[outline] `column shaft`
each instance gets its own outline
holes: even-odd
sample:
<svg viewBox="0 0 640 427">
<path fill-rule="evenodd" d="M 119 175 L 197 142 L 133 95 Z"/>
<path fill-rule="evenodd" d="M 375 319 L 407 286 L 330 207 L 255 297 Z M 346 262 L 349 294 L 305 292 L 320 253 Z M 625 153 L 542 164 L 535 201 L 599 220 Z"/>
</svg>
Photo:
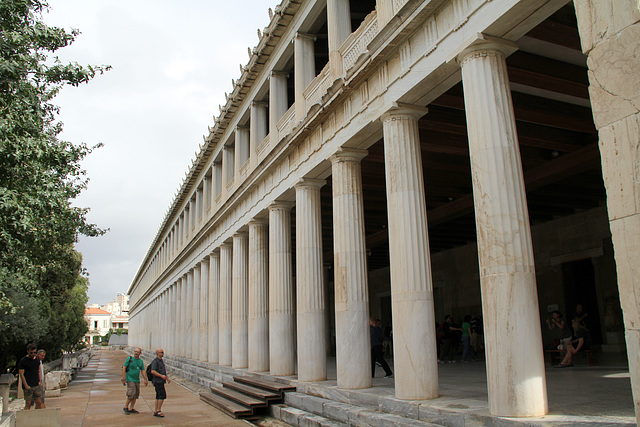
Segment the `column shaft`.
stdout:
<svg viewBox="0 0 640 427">
<path fill-rule="evenodd" d="M 500 46 L 490 44 L 471 48 L 459 56 L 462 70 L 473 185 L 485 334 L 490 414 L 500 416 L 540 416 L 547 413 L 546 385 L 533 253 L 523 176 L 505 59 Z"/>
<path fill-rule="evenodd" d="M 296 107 L 296 118 L 299 122 L 306 114 L 307 108 L 303 94 L 304 91 L 315 76 L 315 69 L 314 46 L 315 36 L 309 34 L 297 33 L 294 42 L 294 62 L 295 60 L 294 75 L 295 103 Z"/>
<path fill-rule="evenodd" d="M 209 348 L 208 343 L 208 324 L 210 312 L 208 312 L 209 290 L 209 256 L 207 256 L 200 262 L 200 302 L 199 325 L 199 341 L 200 339 L 199 348 L 200 350 L 198 360 L 204 362 L 208 362 L 208 352 Z"/>
<path fill-rule="evenodd" d="M 219 364 L 219 299 L 220 277 L 220 257 L 219 252 L 214 252 L 210 255 L 209 288 L 209 306 L 208 339 L 208 363 Z"/>
<path fill-rule="evenodd" d="M 232 363 L 232 272 L 232 246 L 229 244 L 223 244 L 220 248 L 220 276 L 219 321 L 219 365 L 230 366 Z"/>
<path fill-rule="evenodd" d="M 255 372 L 269 371 L 269 333 L 268 278 L 268 222 L 255 220 L 249 223 L 249 302 L 248 325 L 248 370 Z"/>
<path fill-rule="evenodd" d="M 252 167 L 256 166 L 258 161 L 257 154 L 257 148 L 267 135 L 268 118 L 267 115 L 267 102 L 252 102 L 250 109 L 250 158 Z"/>
<path fill-rule="evenodd" d="M 186 276 L 186 301 L 184 317 L 185 317 L 185 327 L 184 334 L 186 338 L 185 343 L 185 357 L 191 360 L 193 353 L 193 330 L 195 326 L 193 320 L 193 270 L 190 270 Z"/>
<path fill-rule="evenodd" d="M 292 204 L 276 203 L 269 207 L 269 336 L 270 370 L 271 375 L 278 375 L 283 376 L 295 374 L 294 324 L 291 243 L 291 235 L 290 212 Z"/>
<path fill-rule="evenodd" d="M 314 180 L 306 179 L 295 185 L 296 195 L 296 267 L 297 305 L 298 379 L 302 381 L 321 381 L 326 379 L 326 357 L 325 322 L 326 314 L 323 272 L 322 241 L 321 206 L 320 189 L 326 182 L 322 180 Z"/>
<path fill-rule="evenodd" d="M 248 256 L 248 237 L 247 233 L 238 233 L 233 236 L 232 305 L 232 368 L 248 368 Z"/>
<path fill-rule="evenodd" d="M 276 144 L 280 139 L 277 128 L 277 123 L 284 115 L 288 109 L 288 98 L 287 83 L 288 73 L 277 71 L 272 71 L 270 78 L 269 107 L 269 126 L 270 144 Z"/>
<path fill-rule="evenodd" d="M 200 277 L 200 264 L 197 264 L 192 271 L 193 277 L 193 296 L 192 294 L 193 301 L 191 313 L 192 319 L 191 337 L 192 349 L 192 360 L 199 360 L 201 351 L 200 346 L 200 304 L 201 300 L 200 295 L 201 284 Z"/>
<path fill-rule="evenodd" d="M 371 367 L 369 317 L 368 282 L 367 275 L 362 186 L 360 163 L 367 151 L 359 150 L 341 150 L 331 158 L 332 170 L 334 237 L 335 310 L 336 320 L 336 348 L 337 384 L 339 388 L 356 389 L 371 387 Z"/>
<path fill-rule="evenodd" d="M 340 54 L 339 49 L 342 44 L 352 32 L 350 16 L 350 7 L 349 0 L 327 0 L 327 23 L 328 33 L 329 59 L 333 77 L 336 78 L 342 75 L 343 70 L 342 65 L 342 58 Z"/>
</svg>

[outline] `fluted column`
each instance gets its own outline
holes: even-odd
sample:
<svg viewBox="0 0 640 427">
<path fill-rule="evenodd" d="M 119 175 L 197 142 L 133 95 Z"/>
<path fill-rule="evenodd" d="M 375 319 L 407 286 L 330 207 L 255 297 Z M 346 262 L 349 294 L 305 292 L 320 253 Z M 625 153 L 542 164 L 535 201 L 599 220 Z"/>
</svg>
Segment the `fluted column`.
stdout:
<svg viewBox="0 0 640 427">
<path fill-rule="evenodd" d="M 209 298 L 208 305 L 209 309 L 208 326 L 208 363 L 219 364 L 219 300 L 220 278 L 220 256 L 218 251 L 211 253 L 210 257 L 209 280 Z"/>
<path fill-rule="evenodd" d="M 199 360 L 201 351 L 200 346 L 200 305 L 201 301 L 200 294 L 201 285 L 200 276 L 201 271 L 200 264 L 196 264 L 192 271 L 193 277 L 192 312 L 191 310 L 192 322 L 191 334 L 192 340 L 192 360 Z"/>
<path fill-rule="evenodd" d="M 389 245 L 390 261 L 395 378 L 395 397 L 401 399 L 432 399 L 439 397 L 438 384 L 437 351 L 434 325 L 435 320 L 426 210 L 419 132 L 417 119 L 426 113 L 426 108 L 397 105 L 382 116 L 383 126 L 389 233 Z"/>
<path fill-rule="evenodd" d="M 232 245 L 225 243 L 220 246 L 220 281 L 219 304 L 219 365 L 230 366 L 232 363 L 232 270 Z"/>
<path fill-rule="evenodd" d="M 269 124 L 270 144 L 272 145 L 277 143 L 280 139 L 277 128 L 277 123 L 284 115 L 288 109 L 288 96 L 287 83 L 288 73 L 281 71 L 272 71 L 270 76 L 269 91 Z"/>
<path fill-rule="evenodd" d="M 240 170 L 245 163 L 250 157 L 250 129 L 245 126 L 237 126 L 235 133 L 235 155 L 234 159 L 235 163 L 234 168 L 235 171 L 234 176 L 240 176 Z"/>
<path fill-rule="evenodd" d="M 278 375 L 283 376 L 295 374 L 294 322 L 291 244 L 291 223 L 290 219 L 292 203 L 274 203 L 269 208 L 269 336 L 270 370 L 271 375 Z"/>
<path fill-rule="evenodd" d="M 198 360 L 204 362 L 208 362 L 208 328 L 209 316 L 213 314 L 208 311 L 209 291 L 209 256 L 205 256 L 200 264 L 200 302 L 199 325 L 199 355 Z"/>
<path fill-rule="evenodd" d="M 184 346 L 182 340 L 184 328 L 183 323 L 183 312 L 185 308 L 184 305 L 183 293 L 184 291 L 183 285 L 182 278 L 178 278 L 176 282 L 176 319 L 174 332 L 175 334 L 175 342 L 176 346 L 174 352 L 176 356 L 180 357 L 184 357 Z"/>
<path fill-rule="evenodd" d="M 306 114 L 307 108 L 304 98 L 303 93 L 309 84 L 315 77 L 315 63 L 314 46 L 315 36 L 310 34 L 301 33 L 297 33 L 294 39 L 294 59 L 295 63 L 294 70 L 294 84 L 295 94 L 296 116 L 297 121 L 302 120 Z"/>
<path fill-rule="evenodd" d="M 249 301 L 248 324 L 248 369 L 253 372 L 269 371 L 269 324 L 268 317 L 269 313 L 268 298 L 268 220 L 252 220 L 249 224 Z"/>
<path fill-rule="evenodd" d="M 195 327 L 193 320 L 193 268 L 186 275 L 186 291 L 185 330 L 182 332 L 186 335 L 185 346 L 185 358 L 191 359 L 193 355 L 193 331 Z"/>
<path fill-rule="evenodd" d="M 252 167 L 256 166 L 258 161 L 257 152 L 257 148 L 267 135 L 267 127 L 268 123 L 267 110 L 267 103 L 255 101 L 251 103 L 250 112 L 250 158 Z"/>
<path fill-rule="evenodd" d="M 232 368 L 247 368 L 248 364 L 248 254 L 248 234 L 244 232 L 240 232 L 233 235 L 232 306 Z"/>
<path fill-rule="evenodd" d="M 351 17 L 349 0 L 327 0 L 327 20 L 328 36 L 329 58 L 333 78 L 337 78 L 342 75 L 343 70 L 342 65 L 342 58 L 339 49 L 342 44 L 352 32 L 351 25 Z"/>
<path fill-rule="evenodd" d="M 302 381 L 321 381 L 326 379 L 326 358 L 325 321 L 326 317 L 325 294 L 323 272 L 322 241 L 321 206 L 320 189 L 327 181 L 312 179 L 304 179 L 296 184 L 296 265 L 297 305 L 298 379 Z"/>
<path fill-rule="evenodd" d="M 360 161 L 368 153 L 363 150 L 341 149 L 331 157 L 332 169 L 334 252 L 336 339 L 337 386 L 341 388 L 356 389 L 371 387 L 371 368 L 368 288 L 361 170 Z"/>
<path fill-rule="evenodd" d="M 458 56 L 462 72 L 472 174 L 484 322 L 489 408 L 491 414 L 499 416 L 541 416 L 548 412 L 534 261 L 523 175 L 504 52 L 504 45 L 479 42 Z"/>
</svg>

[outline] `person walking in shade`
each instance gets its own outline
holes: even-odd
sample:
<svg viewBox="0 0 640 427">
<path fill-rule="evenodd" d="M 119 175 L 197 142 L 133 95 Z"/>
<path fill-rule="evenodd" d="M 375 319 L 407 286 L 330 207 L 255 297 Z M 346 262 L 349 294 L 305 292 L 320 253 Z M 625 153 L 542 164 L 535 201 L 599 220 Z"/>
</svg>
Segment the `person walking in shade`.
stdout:
<svg viewBox="0 0 640 427">
<path fill-rule="evenodd" d="M 128 387 L 126 393 L 127 399 L 123 412 L 128 415 L 131 414 L 137 414 L 139 413 L 134 407 L 137 400 L 140 394 L 140 374 L 142 373 L 146 387 L 148 384 L 148 379 L 144 367 L 144 363 L 140 358 L 141 352 L 141 348 L 135 348 L 133 356 L 129 356 L 122 367 L 122 383 Z"/>
<path fill-rule="evenodd" d="M 161 412 L 162 406 L 166 397 L 165 383 L 171 383 L 166 372 L 166 368 L 163 359 L 164 353 L 164 349 L 156 349 L 156 358 L 151 363 L 150 371 L 152 375 L 152 383 L 154 386 L 156 393 L 155 409 L 153 415 L 157 417 L 164 417 L 164 414 Z"/>
</svg>

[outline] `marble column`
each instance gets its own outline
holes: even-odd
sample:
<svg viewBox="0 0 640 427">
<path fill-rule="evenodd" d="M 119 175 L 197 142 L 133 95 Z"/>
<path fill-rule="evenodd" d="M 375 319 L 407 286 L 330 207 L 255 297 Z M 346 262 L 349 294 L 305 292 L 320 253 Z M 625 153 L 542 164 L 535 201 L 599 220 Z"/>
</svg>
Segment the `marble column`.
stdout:
<svg viewBox="0 0 640 427">
<path fill-rule="evenodd" d="M 225 243 L 220 246 L 220 278 L 219 303 L 219 365 L 231 366 L 232 362 L 232 244 Z"/>
<path fill-rule="evenodd" d="M 252 168 L 256 166 L 258 162 L 257 148 L 267 135 L 267 128 L 268 124 L 267 109 L 268 104 L 265 102 L 259 102 L 255 101 L 251 103 L 250 112 L 250 140 L 249 144 L 250 148 L 250 156 Z"/>
<path fill-rule="evenodd" d="M 389 234 L 390 271 L 391 279 L 395 388 L 395 396 L 399 399 L 432 399 L 439 397 L 438 384 L 437 351 L 434 325 L 435 320 L 424 185 L 418 125 L 418 118 L 426 113 L 426 108 L 397 105 L 382 116 L 383 125 Z"/>
<path fill-rule="evenodd" d="M 327 22 L 328 36 L 329 58 L 331 70 L 331 74 L 334 79 L 340 77 L 343 71 L 342 62 L 342 58 L 339 49 L 343 43 L 352 32 L 351 25 L 349 0 L 327 0 Z"/>
<path fill-rule="evenodd" d="M 288 110 L 288 96 L 287 83 L 288 73 L 281 71 L 272 71 L 270 76 L 269 89 L 269 125 L 270 145 L 275 145 L 280 140 L 280 136 L 278 132 L 277 125 L 280 120 Z"/>
<path fill-rule="evenodd" d="M 235 133 L 235 155 L 234 159 L 235 163 L 234 169 L 235 171 L 234 176 L 240 176 L 240 170 L 243 166 L 250 156 L 250 129 L 246 126 L 237 126 Z"/>
<path fill-rule="evenodd" d="M 303 94 L 309 83 L 316 77 L 315 67 L 314 42 L 316 38 L 313 34 L 297 33 L 294 39 L 294 59 L 295 63 L 294 70 L 294 84 L 295 94 L 296 116 L 297 121 L 302 120 L 306 114 L 307 108 Z"/>
<path fill-rule="evenodd" d="M 194 329 L 193 320 L 193 270 L 190 270 L 186 275 L 186 282 L 185 309 L 184 313 L 185 323 L 185 328 L 183 332 L 185 336 L 185 357 L 191 360 L 193 353 L 193 327 Z"/>
<path fill-rule="evenodd" d="M 458 56 L 462 71 L 471 165 L 478 246 L 480 275 L 484 322 L 489 408 L 490 414 L 498 416 L 541 416 L 547 413 L 546 384 L 533 252 L 523 175 L 503 44 L 479 41 Z"/>
<path fill-rule="evenodd" d="M 327 378 L 326 359 L 325 320 L 327 316 L 326 312 L 323 270 L 321 207 L 320 188 L 326 184 L 326 180 L 308 179 L 303 179 L 295 185 L 296 197 L 296 265 L 297 306 L 298 378 L 301 381 L 323 381 Z"/>
<path fill-rule="evenodd" d="M 640 30 L 640 5 L 637 1 L 609 2 L 594 2 L 574 0 L 578 26 L 583 52 L 588 55 L 589 92 L 595 125 L 598 131 L 603 180 L 607 195 L 607 211 L 615 256 L 617 279 L 621 307 L 624 315 L 625 339 L 630 377 L 637 422 L 640 426 L 640 262 L 640 189 L 638 185 L 638 172 L 640 168 L 640 94 L 638 90 L 640 83 L 640 57 L 637 53 Z"/>
<path fill-rule="evenodd" d="M 368 288 L 361 168 L 360 161 L 368 153 L 363 150 L 341 149 L 331 157 L 332 171 L 334 254 L 334 268 L 336 331 L 336 350 L 337 384 L 338 388 L 357 389 L 372 387 Z"/>
<path fill-rule="evenodd" d="M 200 346 L 200 313 L 201 305 L 200 307 L 201 300 L 200 296 L 201 284 L 200 275 L 201 271 L 200 264 L 196 264 L 192 271 L 193 277 L 192 311 L 191 309 L 192 323 L 191 333 L 192 341 L 192 360 L 199 360 L 201 351 Z"/>
<path fill-rule="evenodd" d="M 232 368 L 248 368 L 248 234 L 245 232 L 240 232 L 233 235 L 232 284 Z"/>
<path fill-rule="evenodd" d="M 291 241 L 291 222 L 290 217 L 293 204 L 284 202 L 276 202 L 269 207 L 269 339 L 270 371 L 271 375 L 286 376 L 295 374 L 294 316 Z"/>
<path fill-rule="evenodd" d="M 175 323 L 174 327 L 175 341 L 175 347 L 174 352 L 175 356 L 180 357 L 184 357 L 183 347 L 181 337 L 184 335 L 183 332 L 184 329 L 182 321 L 182 313 L 184 309 L 183 291 L 182 282 L 182 278 L 178 278 L 176 282 L 176 304 Z"/>
<path fill-rule="evenodd" d="M 209 282 L 209 298 L 208 305 L 209 309 L 208 328 L 208 363 L 219 364 L 219 330 L 218 315 L 220 279 L 220 256 L 218 251 L 210 253 Z"/>
<path fill-rule="evenodd" d="M 209 348 L 208 343 L 208 325 L 210 312 L 208 311 L 209 291 L 209 264 L 210 266 L 209 256 L 205 256 L 200 264 L 200 302 L 199 325 L 199 355 L 198 359 L 202 362 L 208 362 L 208 352 Z"/>
<path fill-rule="evenodd" d="M 248 324 L 248 370 L 254 372 L 269 371 L 269 316 L 268 283 L 269 278 L 268 271 L 268 220 L 252 220 L 249 224 L 249 301 Z"/>
<path fill-rule="evenodd" d="M 170 356 L 175 358 L 176 354 L 176 326 L 177 304 L 177 297 L 176 293 L 177 287 L 177 282 L 175 282 L 171 285 L 169 294 L 170 314 L 170 324 L 168 329 L 170 337 Z"/>
</svg>

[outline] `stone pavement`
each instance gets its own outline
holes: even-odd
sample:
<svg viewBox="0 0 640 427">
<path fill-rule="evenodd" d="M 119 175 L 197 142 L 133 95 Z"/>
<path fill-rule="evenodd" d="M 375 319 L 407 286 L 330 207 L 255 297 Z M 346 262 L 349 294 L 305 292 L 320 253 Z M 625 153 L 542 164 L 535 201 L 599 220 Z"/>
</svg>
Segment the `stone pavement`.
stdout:
<svg viewBox="0 0 640 427">
<path fill-rule="evenodd" d="M 128 354 L 122 351 L 105 351 L 98 351 L 85 368 L 80 371 L 76 377 L 62 393 L 62 397 L 46 398 L 47 408 L 61 408 L 62 426 L 68 427 L 93 426 L 123 426 L 246 426 L 251 424 L 244 421 L 232 419 L 223 413 L 201 401 L 198 396 L 181 385 L 173 381 L 166 386 L 167 398 L 162 408 L 165 418 L 159 418 L 152 415 L 155 402 L 155 391 L 152 385 L 145 387 L 142 381 L 140 398 L 134 407 L 141 413 L 127 415 L 122 412 L 125 401 L 125 388 L 121 382 L 121 367 Z"/>
</svg>

